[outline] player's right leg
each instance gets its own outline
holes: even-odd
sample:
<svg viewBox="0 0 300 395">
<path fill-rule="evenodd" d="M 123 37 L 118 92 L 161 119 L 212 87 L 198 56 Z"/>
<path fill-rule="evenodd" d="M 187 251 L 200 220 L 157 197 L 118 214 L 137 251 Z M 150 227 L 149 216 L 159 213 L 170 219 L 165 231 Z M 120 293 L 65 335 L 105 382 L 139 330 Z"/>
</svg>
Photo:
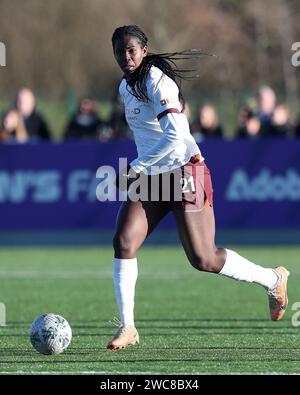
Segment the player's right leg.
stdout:
<svg viewBox="0 0 300 395">
<path fill-rule="evenodd" d="M 138 274 L 138 268 L 136 256 L 137 251 L 147 237 L 153 230 L 160 221 L 167 213 L 169 209 L 167 204 L 160 202 L 138 202 L 127 201 L 122 204 L 119 212 L 117 222 L 117 227 L 113 242 L 115 254 L 114 263 L 114 280 L 115 294 L 120 313 L 120 324 L 117 333 L 107 346 L 108 350 L 118 350 L 139 342 L 139 336 L 134 323 L 134 308 L 135 286 Z"/>
</svg>

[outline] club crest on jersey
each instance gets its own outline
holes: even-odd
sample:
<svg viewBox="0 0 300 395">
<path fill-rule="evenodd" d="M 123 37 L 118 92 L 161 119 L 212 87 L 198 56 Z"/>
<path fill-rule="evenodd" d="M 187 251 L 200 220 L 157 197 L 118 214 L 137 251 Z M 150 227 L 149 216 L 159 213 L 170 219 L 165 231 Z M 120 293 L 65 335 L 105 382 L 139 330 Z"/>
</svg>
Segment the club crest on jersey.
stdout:
<svg viewBox="0 0 300 395">
<path fill-rule="evenodd" d="M 177 100 L 173 99 L 162 99 L 161 101 L 160 99 L 160 104 L 163 106 L 168 104 L 177 102 Z"/>
</svg>

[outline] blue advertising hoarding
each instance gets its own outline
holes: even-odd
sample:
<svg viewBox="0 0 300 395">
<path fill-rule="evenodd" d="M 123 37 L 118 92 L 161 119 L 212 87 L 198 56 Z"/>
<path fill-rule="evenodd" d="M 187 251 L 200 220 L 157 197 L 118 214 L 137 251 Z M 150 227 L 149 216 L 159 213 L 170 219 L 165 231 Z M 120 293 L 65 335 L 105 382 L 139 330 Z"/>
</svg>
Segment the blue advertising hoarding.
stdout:
<svg viewBox="0 0 300 395">
<path fill-rule="evenodd" d="M 137 156 L 134 142 L 127 140 L 121 140 L 104 143 L 92 142 L 77 142 L 57 144 L 53 143 L 18 145 L 0 145 L 0 230 L 51 229 L 74 229 L 83 228 L 113 230 L 120 201 L 99 201 L 95 193 L 102 179 L 97 169 L 103 166 L 112 166 L 117 172 L 119 168 L 119 158 L 126 158 L 129 162 Z M 214 189 L 214 203 L 217 228 L 251 228 L 255 229 L 276 228 L 300 228 L 300 141 L 294 140 L 229 141 L 212 140 L 201 143 L 200 148 L 211 171 Z M 174 226 L 173 217 L 169 216 L 162 222 L 161 227 L 167 229 Z"/>
</svg>

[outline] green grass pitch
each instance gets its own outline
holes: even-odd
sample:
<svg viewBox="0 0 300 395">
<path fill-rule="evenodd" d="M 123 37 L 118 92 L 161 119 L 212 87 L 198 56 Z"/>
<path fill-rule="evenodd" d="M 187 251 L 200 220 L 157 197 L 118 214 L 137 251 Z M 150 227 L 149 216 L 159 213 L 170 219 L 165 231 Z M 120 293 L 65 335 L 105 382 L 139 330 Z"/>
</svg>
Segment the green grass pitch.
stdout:
<svg viewBox="0 0 300 395">
<path fill-rule="evenodd" d="M 105 346 L 117 329 L 107 321 L 118 315 L 114 297 L 112 274 L 112 249 L 108 248 L 0 248 L 0 301 L 6 306 L 6 326 L 0 327 L 0 373 L 60 373 L 101 373 L 105 374 L 128 373 L 192 374 L 243 373 L 300 373 L 300 326 L 292 325 L 292 316 L 298 313 L 292 309 L 293 304 L 300 301 L 300 247 L 270 247 L 232 248 L 252 261 L 271 267 L 284 264 L 291 272 L 289 284 L 289 307 L 283 320 L 279 322 L 270 322 L 266 292 L 256 284 L 247 284 L 210 274 L 198 272 L 189 265 L 181 247 L 156 247 L 143 247 L 139 254 L 139 277 L 136 289 L 136 323 L 140 336 L 140 344 L 118 352 L 107 352 Z M 45 356 L 38 353 L 31 346 L 28 335 L 30 324 L 39 314 L 53 312 L 63 316 L 70 322 L 73 332 L 72 343 L 63 354 L 55 356 Z"/>
</svg>

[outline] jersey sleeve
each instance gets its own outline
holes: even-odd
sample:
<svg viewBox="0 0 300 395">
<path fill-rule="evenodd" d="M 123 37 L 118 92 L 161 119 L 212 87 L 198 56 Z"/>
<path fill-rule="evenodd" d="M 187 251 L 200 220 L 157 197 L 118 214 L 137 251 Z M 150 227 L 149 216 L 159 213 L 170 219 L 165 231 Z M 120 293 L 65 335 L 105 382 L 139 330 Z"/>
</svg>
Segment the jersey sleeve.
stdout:
<svg viewBox="0 0 300 395">
<path fill-rule="evenodd" d="M 149 96 L 153 103 L 154 110 L 156 116 L 159 121 L 164 116 L 169 113 L 181 113 L 182 106 L 179 100 L 179 90 L 177 85 L 174 81 L 167 77 L 163 75 L 158 81 L 152 81 L 152 83 L 148 89 Z"/>
</svg>

